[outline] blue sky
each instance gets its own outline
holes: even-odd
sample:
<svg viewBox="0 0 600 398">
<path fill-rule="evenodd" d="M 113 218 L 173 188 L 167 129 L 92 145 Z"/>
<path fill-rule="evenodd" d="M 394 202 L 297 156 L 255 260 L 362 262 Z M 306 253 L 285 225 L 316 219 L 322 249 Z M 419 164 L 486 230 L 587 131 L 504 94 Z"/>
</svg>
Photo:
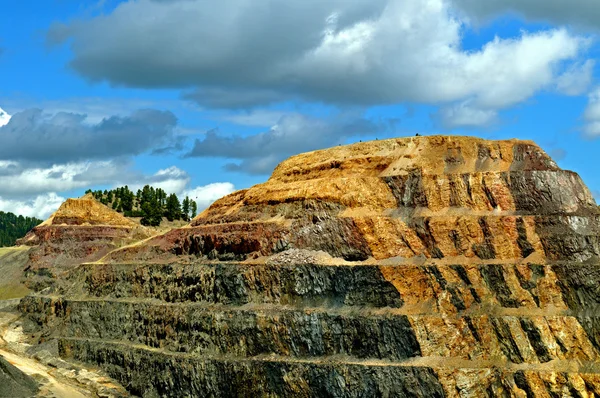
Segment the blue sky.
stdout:
<svg viewBox="0 0 600 398">
<path fill-rule="evenodd" d="M 224 194 L 265 181 L 278 162 L 296 153 L 368 139 L 434 134 L 473 135 L 491 139 L 515 138 L 536 140 L 562 167 L 578 172 L 596 195 L 600 195 L 600 179 L 595 171 L 600 129 L 599 49 L 600 12 L 592 0 L 488 0 L 295 0 L 247 1 L 155 0 L 82 2 L 71 0 L 0 0 L 0 106 L 6 113 L 0 132 L 0 210 L 46 218 L 66 197 L 79 196 L 88 188 L 107 188 L 126 184 L 135 188 L 149 183 L 197 200 L 201 209 Z"/>
</svg>

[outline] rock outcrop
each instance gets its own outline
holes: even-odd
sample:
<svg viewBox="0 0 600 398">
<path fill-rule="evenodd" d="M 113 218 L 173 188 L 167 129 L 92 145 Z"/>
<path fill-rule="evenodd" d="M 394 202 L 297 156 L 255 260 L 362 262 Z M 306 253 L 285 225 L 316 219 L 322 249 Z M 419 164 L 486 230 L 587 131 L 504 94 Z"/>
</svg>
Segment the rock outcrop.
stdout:
<svg viewBox="0 0 600 398">
<path fill-rule="evenodd" d="M 127 218 L 96 201 L 90 193 L 82 198 L 74 199 L 69 199 L 47 220 L 33 229 L 23 238 L 18 241 L 17 245 L 31 246 L 29 253 L 29 260 L 26 266 L 27 283 L 33 290 L 39 290 L 47 287 L 63 277 L 63 273 L 68 271 L 73 267 L 83 262 L 95 261 L 105 255 L 112 250 L 127 244 L 133 243 L 150 236 L 150 231 L 142 227 L 138 223 Z"/>
<path fill-rule="evenodd" d="M 39 390 L 39 386 L 33 379 L 22 372 L 8 362 L 0 355 L 0 397 L 21 398 L 28 398 L 34 396 Z"/>
<path fill-rule="evenodd" d="M 598 206 L 577 174 L 560 169 L 536 144 L 522 141 L 492 141 L 463 137 L 419 137 L 362 143 L 299 155 L 281 163 L 266 183 L 226 196 L 197 217 L 189 226 L 110 253 L 98 262 L 80 265 L 69 274 L 70 285 L 50 296 L 32 295 L 21 301 L 20 310 L 41 328 L 44 338 L 58 338 L 61 356 L 99 365 L 137 396 L 321 396 L 344 397 L 374 396 L 431 397 L 585 397 L 600 396 L 600 289 L 600 230 Z"/>
</svg>

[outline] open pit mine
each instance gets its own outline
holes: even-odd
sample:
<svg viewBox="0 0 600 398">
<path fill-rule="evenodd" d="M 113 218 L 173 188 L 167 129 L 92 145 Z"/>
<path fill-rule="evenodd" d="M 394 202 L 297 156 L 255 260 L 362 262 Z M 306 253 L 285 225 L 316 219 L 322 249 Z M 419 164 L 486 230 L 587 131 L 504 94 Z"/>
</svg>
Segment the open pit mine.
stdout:
<svg viewBox="0 0 600 398">
<path fill-rule="evenodd" d="M 208 397 L 600 397 L 600 212 L 591 194 L 576 172 L 563 170 L 532 141 L 491 141 L 466 137 L 431 136 L 378 140 L 301 154 L 280 163 L 268 181 L 220 199 L 184 227 L 158 234 L 86 197 L 67 201 L 48 221 L 32 230 L 10 256 L 16 276 L 29 293 L 0 311 L 0 354 L 13 365 L 0 361 L 0 384 L 19 392 L 60 396 L 57 385 L 88 396 Z M 46 368 L 45 379 L 31 370 L 34 365 Z"/>
</svg>

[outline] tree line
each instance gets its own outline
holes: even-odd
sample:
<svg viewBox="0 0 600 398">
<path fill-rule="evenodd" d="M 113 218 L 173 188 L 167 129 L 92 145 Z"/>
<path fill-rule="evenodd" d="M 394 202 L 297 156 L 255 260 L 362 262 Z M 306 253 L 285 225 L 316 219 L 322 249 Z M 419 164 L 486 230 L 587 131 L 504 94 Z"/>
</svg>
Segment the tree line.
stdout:
<svg viewBox="0 0 600 398">
<path fill-rule="evenodd" d="M 197 206 L 196 202 L 187 196 L 181 202 L 175 193 L 168 194 L 162 189 L 146 185 L 142 189 L 138 189 L 136 193 L 130 190 L 128 186 L 121 187 L 110 190 L 87 190 L 86 194 L 91 193 L 95 199 L 128 217 L 142 217 L 141 221 L 142 225 L 151 226 L 159 226 L 164 216 L 168 221 L 180 220 L 189 221 L 197 215 Z"/>
<path fill-rule="evenodd" d="M 13 246 L 16 242 L 16 240 L 21 238 L 34 227 L 40 224 L 43 220 L 31 217 L 18 216 L 12 213 L 0 211 L 0 247 L 4 247 Z"/>
</svg>

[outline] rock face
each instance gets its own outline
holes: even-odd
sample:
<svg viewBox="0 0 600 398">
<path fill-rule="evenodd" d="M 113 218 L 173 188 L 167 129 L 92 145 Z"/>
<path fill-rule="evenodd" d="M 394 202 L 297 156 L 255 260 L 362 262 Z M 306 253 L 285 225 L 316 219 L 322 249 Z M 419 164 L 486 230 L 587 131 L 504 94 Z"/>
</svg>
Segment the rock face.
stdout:
<svg viewBox="0 0 600 398">
<path fill-rule="evenodd" d="M 39 390 L 38 384 L 33 379 L 22 372 L 5 360 L 4 358 L 0 356 L 0 397 L 23 398 L 33 397 Z"/>
<path fill-rule="evenodd" d="M 90 194 L 78 199 L 69 199 L 46 221 L 33 229 L 23 238 L 18 241 L 18 245 L 33 246 L 29 253 L 29 261 L 27 265 L 27 284 L 34 290 L 42 289 L 61 279 L 64 272 L 83 262 L 97 260 L 112 250 L 126 244 L 131 243 L 150 236 L 148 231 L 137 223 L 108 208 L 95 200 L 92 195 Z"/>
<path fill-rule="evenodd" d="M 599 239 L 598 207 L 577 174 L 560 169 L 536 144 L 522 141 L 491 141 L 462 137 L 417 137 L 363 143 L 295 156 L 279 165 L 268 182 L 220 199 L 186 227 L 110 253 L 102 262 L 82 265 L 70 273 L 71 285 L 52 296 L 33 295 L 21 301 L 21 310 L 49 336 L 58 339 L 62 356 L 99 365 L 135 394 L 145 396 L 266 396 L 399 397 L 585 397 L 600 396 Z"/>
<path fill-rule="evenodd" d="M 569 225 L 584 217 L 588 220 L 596 214 L 597 207 L 588 190 L 575 173 L 562 170 L 534 143 L 519 141 L 487 141 L 464 137 L 414 137 L 416 138 L 369 142 L 298 155 L 280 164 L 266 183 L 230 195 L 218 201 L 193 221 L 190 228 L 176 230 L 152 242 L 158 251 L 165 250 L 181 254 L 205 255 L 222 260 L 238 260 L 274 254 L 292 247 L 327 252 L 332 256 L 350 261 L 422 256 L 437 259 L 461 256 L 488 260 L 522 258 L 534 253 L 558 259 L 567 255 L 583 260 L 596 252 L 580 242 L 562 238 L 563 231 L 557 223 Z M 147 247 L 135 247 L 128 253 L 134 260 L 138 251 L 146 252 Z"/>
</svg>

